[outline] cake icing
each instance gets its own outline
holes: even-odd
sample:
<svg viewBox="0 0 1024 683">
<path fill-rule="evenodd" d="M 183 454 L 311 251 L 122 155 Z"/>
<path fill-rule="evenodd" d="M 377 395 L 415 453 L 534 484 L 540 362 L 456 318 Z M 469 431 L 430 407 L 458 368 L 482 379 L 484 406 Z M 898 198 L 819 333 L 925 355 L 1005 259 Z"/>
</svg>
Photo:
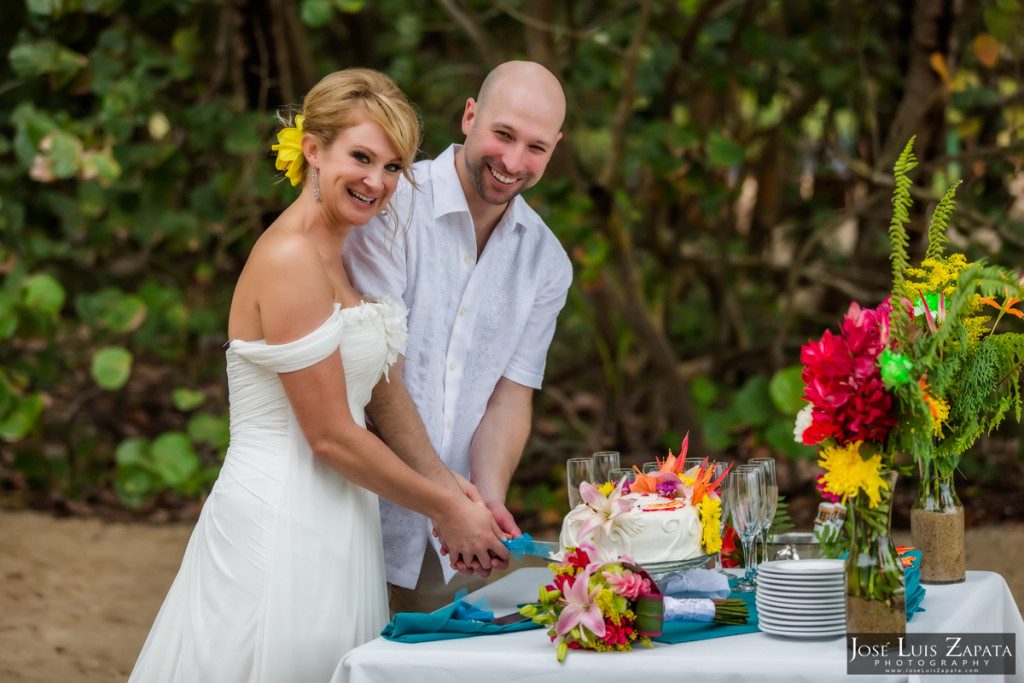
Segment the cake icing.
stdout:
<svg viewBox="0 0 1024 683">
<path fill-rule="evenodd" d="M 707 554 L 702 544 L 702 527 L 697 507 L 675 499 L 654 494 L 632 493 L 621 496 L 623 500 L 630 501 L 631 507 L 615 518 L 607 528 L 602 526 L 581 535 L 580 531 L 593 516 L 594 511 L 588 504 L 582 503 L 567 514 L 563 521 L 559 541 L 562 548 L 578 547 L 585 540 L 605 550 L 618 555 L 627 555 L 640 564 L 685 560 Z"/>
</svg>

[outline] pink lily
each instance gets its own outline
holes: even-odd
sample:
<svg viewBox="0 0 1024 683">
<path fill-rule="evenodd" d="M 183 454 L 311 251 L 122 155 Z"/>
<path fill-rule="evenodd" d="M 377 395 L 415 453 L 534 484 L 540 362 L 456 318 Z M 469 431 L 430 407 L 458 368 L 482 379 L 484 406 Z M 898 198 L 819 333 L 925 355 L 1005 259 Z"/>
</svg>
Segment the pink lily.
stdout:
<svg viewBox="0 0 1024 683">
<path fill-rule="evenodd" d="M 624 553 L 620 555 L 612 551 L 599 547 L 588 541 L 580 543 L 578 548 L 586 552 L 590 560 L 586 566 L 586 570 L 592 574 L 605 565 L 619 563 L 636 564 L 631 556 Z"/>
<path fill-rule="evenodd" d="M 583 482 L 580 486 L 580 492 L 583 500 L 589 507 L 591 512 L 589 517 L 582 524 L 577 532 L 577 539 L 583 539 L 587 538 L 599 529 L 603 529 L 607 534 L 611 531 L 615 519 L 632 508 L 632 501 L 623 499 L 623 493 L 620 487 L 615 486 L 607 497 L 599 489 L 589 482 Z"/>
<path fill-rule="evenodd" d="M 590 571 L 586 569 L 577 574 L 571 586 L 564 589 L 562 595 L 565 605 L 556 624 L 556 632 L 558 636 L 563 636 L 577 626 L 583 627 L 599 638 L 605 636 L 605 622 L 596 600 L 600 592 L 600 587 L 588 592 L 588 587 L 590 576 Z M 585 632 L 581 629 L 580 640 L 586 641 Z"/>
</svg>

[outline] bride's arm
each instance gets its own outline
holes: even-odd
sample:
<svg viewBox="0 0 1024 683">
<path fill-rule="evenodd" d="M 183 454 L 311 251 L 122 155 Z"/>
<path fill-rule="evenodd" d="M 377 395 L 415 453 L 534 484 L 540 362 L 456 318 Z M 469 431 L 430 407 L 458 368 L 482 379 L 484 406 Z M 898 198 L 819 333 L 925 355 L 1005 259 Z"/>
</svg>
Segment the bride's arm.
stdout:
<svg viewBox="0 0 1024 683">
<path fill-rule="evenodd" d="M 380 440 L 355 422 L 349 410 L 341 354 L 333 353 L 320 362 L 298 371 L 280 374 L 281 381 L 302 430 L 313 452 L 346 478 L 394 502 L 431 518 L 447 543 L 453 558 L 477 556 L 483 569 L 489 568 L 492 554 L 502 560 L 507 559 L 507 552 L 500 540 L 501 531 L 486 508 L 471 501 L 454 485 L 446 486 L 421 475 L 400 459 Z M 268 345 L 293 341 L 316 329 L 333 312 L 334 286 L 324 269 L 319 253 L 310 241 L 298 235 L 285 235 L 264 246 L 274 248 L 261 250 L 250 282 L 256 283 L 260 322 Z"/>
</svg>

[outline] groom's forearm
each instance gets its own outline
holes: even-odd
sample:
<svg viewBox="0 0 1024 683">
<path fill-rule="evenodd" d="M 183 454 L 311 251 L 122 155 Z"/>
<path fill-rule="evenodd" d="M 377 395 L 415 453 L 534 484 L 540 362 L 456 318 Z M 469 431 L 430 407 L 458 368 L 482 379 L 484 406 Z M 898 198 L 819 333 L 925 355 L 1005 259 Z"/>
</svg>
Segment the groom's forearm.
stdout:
<svg viewBox="0 0 1024 683">
<path fill-rule="evenodd" d="M 403 357 L 399 356 L 398 360 L 389 369 L 390 382 L 382 378 L 373 391 L 370 403 L 366 406 L 366 411 L 380 437 L 403 461 L 420 474 L 443 485 L 459 488 L 455 478 L 435 452 L 417 409 L 402 380 Z"/>
<path fill-rule="evenodd" d="M 515 470 L 521 458 L 530 434 L 532 419 L 532 389 L 502 377 L 496 386 L 472 441 L 470 454 L 471 478 L 488 506 L 505 505 L 505 498 Z"/>
</svg>

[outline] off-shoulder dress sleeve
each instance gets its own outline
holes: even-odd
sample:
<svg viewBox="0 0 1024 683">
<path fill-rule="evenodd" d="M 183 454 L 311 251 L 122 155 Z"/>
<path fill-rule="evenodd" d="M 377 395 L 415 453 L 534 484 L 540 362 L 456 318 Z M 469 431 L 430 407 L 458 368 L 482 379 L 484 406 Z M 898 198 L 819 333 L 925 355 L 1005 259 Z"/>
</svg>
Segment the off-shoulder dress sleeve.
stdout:
<svg viewBox="0 0 1024 683">
<path fill-rule="evenodd" d="M 293 372 L 313 365 L 338 351 L 343 327 L 343 318 L 340 305 L 335 304 L 334 311 L 330 317 L 316 329 L 305 336 L 290 342 L 282 344 L 268 345 L 264 340 L 252 341 L 232 340 L 229 345 L 230 350 L 247 360 L 277 373 Z"/>
</svg>

